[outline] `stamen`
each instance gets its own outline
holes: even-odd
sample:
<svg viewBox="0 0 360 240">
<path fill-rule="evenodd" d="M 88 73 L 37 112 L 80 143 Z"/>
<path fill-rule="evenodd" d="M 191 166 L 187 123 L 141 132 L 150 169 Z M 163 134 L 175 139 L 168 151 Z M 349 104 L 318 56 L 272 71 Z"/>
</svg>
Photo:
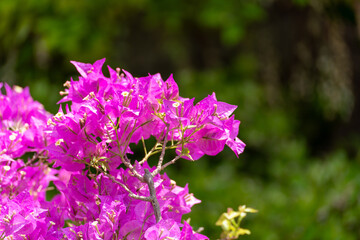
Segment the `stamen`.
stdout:
<svg viewBox="0 0 360 240">
<path fill-rule="evenodd" d="M 63 144 L 64 140 L 65 139 L 60 139 L 56 141 L 55 146 L 60 146 L 62 142 Z"/>
<path fill-rule="evenodd" d="M 70 81 L 66 81 L 63 85 L 65 87 L 70 88 L 71 84 Z"/>
</svg>

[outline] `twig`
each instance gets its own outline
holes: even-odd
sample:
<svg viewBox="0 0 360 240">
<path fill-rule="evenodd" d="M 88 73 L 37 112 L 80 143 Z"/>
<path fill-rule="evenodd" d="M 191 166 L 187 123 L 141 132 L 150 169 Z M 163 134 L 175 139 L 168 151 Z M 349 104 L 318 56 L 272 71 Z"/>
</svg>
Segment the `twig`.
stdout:
<svg viewBox="0 0 360 240">
<path fill-rule="evenodd" d="M 141 139 L 143 146 L 145 154 L 146 155 L 147 155 L 147 151 L 145 143 L 143 136 L 142 135 Z"/>
<path fill-rule="evenodd" d="M 159 162 L 158 162 L 156 170 L 154 171 L 152 176 L 154 176 L 158 174 L 160 172 L 162 168 L 162 164 L 164 159 L 166 147 L 167 141 L 169 130 L 169 124 L 166 124 L 166 129 L 164 138 L 164 142 L 163 142 L 161 154 L 159 158 Z"/>
<path fill-rule="evenodd" d="M 144 180 L 143 176 L 142 176 L 137 172 L 135 168 L 131 163 L 129 159 L 127 158 L 126 153 L 121 159 L 125 166 L 130 169 L 130 170 L 134 175 L 137 178 L 141 181 L 144 182 Z"/>
<path fill-rule="evenodd" d="M 129 196 L 135 199 L 151 202 L 152 204 L 156 220 L 158 223 L 161 219 L 160 207 L 158 201 L 156 197 L 156 191 L 154 186 L 153 177 L 149 170 L 148 169 L 144 169 L 145 173 L 143 177 L 142 177 L 144 182 L 147 183 L 149 189 L 150 195 L 150 197 L 138 196 L 140 195 L 135 194 L 124 184 L 117 180 L 114 176 L 109 174 L 102 169 L 98 167 L 95 168 L 97 169 L 106 176 L 113 182 L 119 185 L 125 190 L 129 193 Z"/>
<path fill-rule="evenodd" d="M 175 163 L 176 161 L 182 157 L 183 157 L 183 155 L 179 155 L 177 156 L 173 159 L 165 164 L 161 167 L 161 170 L 163 170 L 168 166 Z"/>
<path fill-rule="evenodd" d="M 99 167 L 95 167 L 99 170 L 113 182 L 119 185 L 125 190 L 129 193 L 129 196 L 135 199 L 152 202 L 152 198 L 150 197 L 139 196 L 139 195 L 133 193 L 127 186 L 116 179 L 115 178 L 115 177 L 107 173 L 100 168 Z"/>
<path fill-rule="evenodd" d="M 161 219 L 161 215 L 159 203 L 156 197 L 156 191 L 154 186 L 153 177 L 153 176 L 147 168 L 144 169 L 145 173 L 144 176 L 144 180 L 148 185 L 150 193 L 150 197 L 154 212 L 156 220 L 156 222 L 159 222 Z"/>
<path fill-rule="evenodd" d="M 152 149 L 148 152 L 146 154 L 144 157 L 139 163 L 141 165 L 146 161 L 147 161 L 150 156 L 158 152 L 159 151 L 154 151 L 157 150 L 157 149 L 160 144 L 161 143 L 156 143 Z"/>
<path fill-rule="evenodd" d="M 17 169 L 17 171 L 19 171 L 28 166 L 29 166 L 34 163 L 38 160 L 45 159 L 48 157 L 44 156 L 43 157 L 43 153 L 46 151 L 42 151 L 38 153 L 35 153 L 31 159 L 22 166 Z"/>
</svg>

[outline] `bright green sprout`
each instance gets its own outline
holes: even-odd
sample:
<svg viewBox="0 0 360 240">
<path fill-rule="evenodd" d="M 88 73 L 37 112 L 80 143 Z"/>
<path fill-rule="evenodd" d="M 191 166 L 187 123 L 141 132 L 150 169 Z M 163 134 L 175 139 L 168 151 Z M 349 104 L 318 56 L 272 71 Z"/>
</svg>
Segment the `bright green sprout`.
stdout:
<svg viewBox="0 0 360 240">
<path fill-rule="evenodd" d="M 217 226 L 221 226 L 223 231 L 221 235 L 221 240 L 239 239 L 237 238 L 240 237 L 238 236 L 247 234 L 248 235 L 251 233 L 250 230 L 239 227 L 242 220 L 247 214 L 248 213 L 253 213 L 257 212 L 257 210 L 250 208 L 248 208 L 244 205 L 238 207 L 238 211 L 234 211 L 232 208 L 228 208 L 226 212 L 222 214 L 216 223 Z"/>
</svg>

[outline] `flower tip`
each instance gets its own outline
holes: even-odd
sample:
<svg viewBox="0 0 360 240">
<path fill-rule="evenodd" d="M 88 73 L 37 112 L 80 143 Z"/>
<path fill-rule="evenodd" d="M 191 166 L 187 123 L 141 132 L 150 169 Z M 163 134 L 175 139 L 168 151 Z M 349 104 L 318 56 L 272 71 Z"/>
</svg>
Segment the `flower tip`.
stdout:
<svg viewBox="0 0 360 240">
<path fill-rule="evenodd" d="M 22 93 L 23 89 L 22 87 L 15 85 L 13 88 L 16 93 Z"/>
</svg>

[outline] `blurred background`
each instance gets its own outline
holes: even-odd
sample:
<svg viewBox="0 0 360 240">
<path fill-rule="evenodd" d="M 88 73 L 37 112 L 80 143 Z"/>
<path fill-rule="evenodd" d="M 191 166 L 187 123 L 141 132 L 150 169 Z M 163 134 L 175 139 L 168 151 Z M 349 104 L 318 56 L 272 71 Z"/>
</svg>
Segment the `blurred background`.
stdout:
<svg viewBox="0 0 360 240">
<path fill-rule="evenodd" d="M 72 76 L 76 79 L 77 73 L 70 60 L 92 63 L 98 59 L 106 57 L 108 66 L 124 68 L 137 77 L 160 72 L 165 80 L 172 72 L 180 88 L 180 95 L 200 100 L 215 91 L 219 100 L 239 106 L 235 113 L 237 119 L 241 120 L 239 137 L 248 145 L 239 159 L 228 149 L 214 157 L 205 157 L 195 163 L 183 160 L 168 168 L 167 174 L 181 185 L 189 183 L 190 191 L 203 201 L 189 216 L 194 227 L 205 227 L 204 234 L 216 240 L 222 231 L 214 225 L 218 217 L 229 207 L 236 208 L 243 203 L 260 211 L 244 219 L 243 226 L 251 230 L 252 234 L 242 238 L 267 240 L 280 239 L 360 239 L 360 66 L 360 3 L 355 0 L 287 0 L 108 0 L 97 1 L 83 0 L 0 0 L 0 80 L 12 85 L 29 86 L 33 97 L 43 103 L 48 112 L 57 113 L 56 103 L 60 98 L 58 92 L 63 89 L 62 84 Z"/>
</svg>

